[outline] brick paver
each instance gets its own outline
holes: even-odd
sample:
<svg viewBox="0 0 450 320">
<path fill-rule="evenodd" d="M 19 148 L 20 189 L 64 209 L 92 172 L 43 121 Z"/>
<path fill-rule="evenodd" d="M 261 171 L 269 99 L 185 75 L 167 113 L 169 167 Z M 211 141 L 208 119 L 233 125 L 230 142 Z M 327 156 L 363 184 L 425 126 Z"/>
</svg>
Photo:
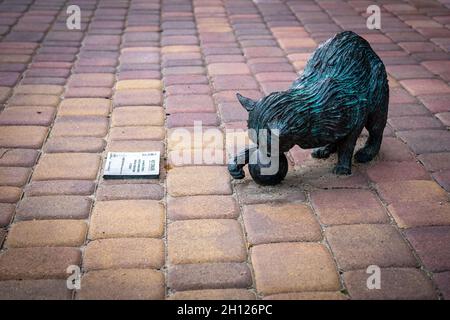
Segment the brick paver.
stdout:
<svg viewBox="0 0 450 320">
<path fill-rule="evenodd" d="M 82 30 L 67 30 L 66 1 L 56 0 L 42 10 L 42 1 L 0 1 L 1 26 L 0 31 L 0 299 L 415 299 L 450 299 L 449 288 L 450 165 L 449 100 L 450 96 L 449 29 L 450 4 L 443 0 L 390 2 L 374 0 L 381 9 L 381 30 L 367 30 L 365 1 L 276 0 L 266 1 L 201 0 L 124 1 L 86 0 L 81 4 Z M 232 181 L 223 162 L 232 152 L 232 140 L 242 138 L 238 148 L 249 143 L 246 130 L 248 115 L 235 98 L 236 91 L 255 100 L 273 91 L 287 90 L 318 44 L 341 30 L 353 30 L 367 39 L 388 68 L 390 91 L 390 111 L 379 156 L 369 164 L 355 165 L 351 177 L 337 177 L 330 172 L 333 160 L 312 160 L 310 151 L 294 147 L 287 155 L 291 167 L 284 183 L 271 187 L 258 186 L 248 177 L 243 181 Z M 107 151 L 150 151 L 162 151 L 160 179 L 103 180 L 101 173 Z M 81 290 L 68 290 L 65 283 L 68 265 L 82 266 Z M 368 265 L 381 266 L 381 290 L 368 290 L 366 286 Z M 179 161 L 181 155 L 189 155 L 193 160 L 198 153 L 213 155 L 218 163 L 200 159 L 194 163 Z M 184 141 L 179 134 L 198 134 Z M 201 120 L 202 129 L 194 127 Z"/>
</svg>

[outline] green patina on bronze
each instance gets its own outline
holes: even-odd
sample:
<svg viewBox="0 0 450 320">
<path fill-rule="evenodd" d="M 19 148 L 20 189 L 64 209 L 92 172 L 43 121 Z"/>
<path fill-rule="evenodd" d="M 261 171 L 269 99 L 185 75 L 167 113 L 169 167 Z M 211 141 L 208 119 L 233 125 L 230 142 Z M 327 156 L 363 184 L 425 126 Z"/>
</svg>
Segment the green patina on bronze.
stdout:
<svg viewBox="0 0 450 320">
<path fill-rule="evenodd" d="M 367 41 L 352 31 L 346 31 L 336 35 L 319 46 L 307 63 L 303 73 L 287 91 L 275 92 L 257 101 L 236 94 L 240 102 L 249 113 L 248 128 L 257 133 L 263 129 L 279 131 L 279 156 L 280 164 L 278 172 L 272 175 L 261 175 L 260 169 L 264 166 L 257 161 L 251 161 L 248 168 L 255 182 L 265 185 L 273 185 L 282 181 L 287 173 L 287 162 L 284 152 L 288 151 L 295 145 L 305 148 L 314 148 L 312 155 L 317 158 L 327 158 L 333 152 L 338 152 L 338 161 L 333 171 L 337 174 L 350 174 L 352 157 L 357 139 L 364 127 L 369 131 L 369 137 L 364 147 L 355 154 L 355 160 L 359 162 L 367 162 L 373 159 L 379 151 L 388 113 L 389 90 L 387 76 L 383 62 L 372 49 Z M 255 147 L 243 151 L 231 160 L 228 167 L 231 175 L 238 180 L 244 177 L 243 167 L 248 163 L 253 153 L 258 152 Z M 249 136 L 256 144 L 261 145 L 254 133 Z M 267 141 L 270 154 L 270 135 Z"/>
</svg>

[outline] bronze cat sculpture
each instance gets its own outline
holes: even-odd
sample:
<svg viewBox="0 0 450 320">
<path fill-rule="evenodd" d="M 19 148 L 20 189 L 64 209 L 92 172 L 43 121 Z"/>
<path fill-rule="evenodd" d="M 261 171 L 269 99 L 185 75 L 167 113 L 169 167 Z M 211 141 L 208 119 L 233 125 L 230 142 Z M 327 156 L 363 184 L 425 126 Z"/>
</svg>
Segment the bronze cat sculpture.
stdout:
<svg viewBox="0 0 450 320">
<path fill-rule="evenodd" d="M 295 144 L 305 149 L 314 148 L 312 156 L 316 158 L 327 158 L 337 151 L 338 161 L 332 172 L 339 175 L 351 174 L 352 157 L 357 139 L 365 126 L 370 134 L 364 147 L 356 152 L 355 160 L 362 163 L 370 161 L 379 153 L 388 112 L 389 92 L 387 76 L 384 64 L 365 39 L 350 31 L 343 31 L 319 46 L 308 61 L 303 73 L 291 86 L 287 91 L 274 92 L 256 102 L 237 93 L 237 98 L 244 108 L 249 112 L 248 125 L 250 139 L 259 147 L 261 143 L 258 133 L 263 129 L 269 132 L 267 140 L 266 155 L 270 157 L 278 156 L 278 170 L 271 174 L 262 174 L 261 169 L 271 164 L 262 164 L 259 160 L 260 148 L 247 148 L 229 161 L 228 168 L 231 176 L 238 180 L 244 178 L 243 167 L 249 162 L 249 172 L 256 183 L 263 185 L 274 185 L 280 183 L 287 174 L 288 163 L 284 152 L 289 151 Z M 276 154 L 271 151 L 274 131 L 279 144 Z M 254 161 L 250 161 L 253 155 Z"/>
</svg>

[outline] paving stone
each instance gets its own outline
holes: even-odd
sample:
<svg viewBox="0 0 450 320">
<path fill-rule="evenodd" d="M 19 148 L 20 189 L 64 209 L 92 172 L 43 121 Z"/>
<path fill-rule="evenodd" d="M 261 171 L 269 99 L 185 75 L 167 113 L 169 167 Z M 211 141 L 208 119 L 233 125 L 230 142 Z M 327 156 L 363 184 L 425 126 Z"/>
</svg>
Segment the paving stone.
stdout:
<svg viewBox="0 0 450 320">
<path fill-rule="evenodd" d="M 246 258 L 246 251 L 244 245 L 244 241 L 241 227 L 236 220 L 220 219 L 215 220 L 210 219 L 206 220 L 195 220 L 177 221 L 168 225 L 168 258 L 170 263 L 175 264 L 207 263 L 220 262 L 243 262 Z"/>
<path fill-rule="evenodd" d="M 108 119 L 105 117 L 89 117 L 65 116 L 63 117 L 58 117 L 52 129 L 52 136 L 89 136 L 102 137 L 106 136 L 108 129 Z"/>
<path fill-rule="evenodd" d="M 93 98 L 71 98 L 69 99 L 64 99 L 61 103 L 59 107 L 58 115 L 61 116 L 105 116 L 109 115 L 111 102 L 109 99 Z"/>
<path fill-rule="evenodd" d="M 121 239 L 106 239 L 96 240 L 89 242 L 84 252 L 83 267 L 87 270 L 107 269 L 130 268 L 154 268 L 158 269 L 162 267 L 164 263 L 164 244 L 162 240 L 158 239 L 136 238 L 123 238 Z"/>
<path fill-rule="evenodd" d="M 160 80 L 149 80 L 145 79 L 147 80 L 122 80 L 117 82 L 116 85 L 116 90 L 138 89 L 162 89 L 162 84 Z"/>
<path fill-rule="evenodd" d="M 64 94 L 65 99 L 66 98 L 102 98 L 106 99 L 111 97 L 112 95 L 112 90 L 111 88 L 103 87 L 69 87 Z"/>
<path fill-rule="evenodd" d="M 77 153 L 99 153 L 104 151 L 106 143 L 103 139 L 94 137 L 50 137 L 47 141 L 45 145 L 44 151 L 48 153 L 68 153 L 72 152 Z"/>
<path fill-rule="evenodd" d="M 397 117 L 388 119 L 389 125 L 396 131 L 402 131 L 422 129 L 437 129 L 442 128 L 442 123 L 434 117 L 430 116 L 406 116 L 402 117 Z"/>
<path fill-rule="evenodd" d="M 167 183 L 168 193 L 172 196 L 176 197 L 194 195 L 226 195 L 232 193 L 228 171 L 225 167 L 215 167 L 211 166 L 205 167 L 199 167 L 195 166 L 191 167 L 174 168 L 168 172 Z M 201 175 L 197 174 L 202 171 Z"/>
<path fill-rule="evenodd" d="M 47 128 L 38 126 L 0 126 L 0 147 L 7 148 L 32 148 L 39 149 L 42 145 L 47 135 Z"/>
<path fill-rule="evenodd" d="M 77 299 L 86 300 L 90 299 L 95 300 L 101 299 L 106 300 L 131 299 L 135 300 L 164 299 L 165 292 L 164 285 L 164 275 L 160 272 L 149 269 L 118 269 L 112 270 L 90 271 L 83 276 L 81 280 L 81 289 L 77 294 Z"/>
<path fill-rule="evenodd" d="M 217 219 L 236 218 L 239 214 L 239 208 L 235 199 L 230 196 L 189 196 L 185 197 L 169 198 L 167 201 L 167 212 L 169 220 L 207 219 Z"/>
<path fill-rule="evenodd" d="M 69 265 L 79 265 L 81 261 L 81 253 L 79 249 L 62 247 L 41 247 L 39 248 L 17 248 L 4 251 L 0 256 L 0 280 L 41 279 L 66 279 L 67 275 L 66 270 Z"/>
<path fill-rule="evenodd" d="M 88 198 L 80 196 L 41 196 L 39 197 L 28 197 L 23 199 L 19 204 L 16 211 L 16 216 L 19 220 L 52 219 L 83 219 L 88 218 L 92 201 Z"/>
<path fill-rule="evenodd" d="M 116 91 L 114 97 L 114 106 L 131 106 L 154 105 L 161 105 L 162 101 L 162 94 L 160 90 L 150 89 L 129 89 L 125 90 Z"/>
<path fill-rule="evenodd" d="M 0 186 L 0 204 L 1 202 L 8 203 L 16 203 L 20 198 L 22 194 L 22 189 L 17 187 L 5 186 Z"/>
<path fill-rule="evenodd" d="M 423 300 L 436 299 L 437 297 L 432 284 L 425 274 L 418 269 L 406 268 L 382 268 L 380 271 L 380 281 L 381 289 L 367 289 L 367 281 L 371 273 L 366 273 L 366 270 L 361 270 L 349 271 L 344 273 L 344 279 L 347 288 L 352 299 L 361 300 Z"/>
<path fill-rule="evenodd" d="M 44 154 L 41 158 L 33 174 L 33 180 L 68 180 L 72 179 L 77 180 L 95 180 L 100 166 L 100 158 L 98 154 L 76 153 L 59 153 L 57 154 Z"/>
<path fill-rule="evenodd" d="M 20 73 L 16 72 L 0 72 L 0 86 L 11 87 L 13 87 L 19 79 L 19 78 L 21 75 Z"/>
<path fill-rule="evenodd" d="M 193 85 L 187 84 L 189 85 L 174 85 L 166 87 L 165 90 L 167 95 L 196 95 L 209 94 L 210 92 L 210 88 L 208 85 L 198 84 L 200 85 L 192 84 Z"/>
<path fill-rule="evenodd" d="M 438 184 L 432 181 L 420 180 L 411 180 L 409 181 L 385 182 L 377 184 L 377 189 L 380 195 L 384 200 L 388 204 L 402 202 L 413 201 L 436 202 L 444 202 L 448 201 L 448 195 L 440 188 Z"/>
<path fill-rule="evenodd" d="M 446 83 L 441 80 L 435 79 L 406 79 L 399 82 L 414 96 L 430 94 L 442 94 L 450 92 L 450 87 Z"/>
<path fill-rule="evenodd" d="M 426 170 L 421 165 L 414 161 L 405 161 L 401 162 L 387 161 L 382 161 L 384 162 L 379 162 L 367 168 L 366 172 L 370 180 L 376 183 L 383 182 L 393 181 L 410 180 L 430 180 L 430 176 Z"/>
<path fill-rule="evenodd" d="M 12 107 L 13 106 L 46 106 L 55 107 L 59 102 L 59 97 L 50 95 L 13 95 L 8 101 L 8 106 Z"/>
<path fill-rule="evenodd" d="M 51 107 L 24 107 L 22 108 L 8 108 L 4 109 L 0 115 L 0 125 L 29 125 L 46 126 L 50 126 L 54 119 L 55 109 Z"/>
<path fill-rule="evenodd" d="M 396 138 L 389 137 L 385 137 L 381 146 L 379 154 L 381 159 L 387 161 L 406 161 L 414 159 L 407 145 L 400 140 Z"/>
<path fill-rule="evenodd" d="M 94 193 L 95 189 L 95 184 L 93 181 L 79 180 L 54 180 L 52 181 L 33 181 L 26 186 L 25 193 L 26 196 L 34 196 L 57 195 L 90 195 Z"/>
<path fill-rule="evenodd" d="M 164 148 L 164 142 L 160 141 L 135 140 L 113 140 L 108 143 L 106 150 L 108 152 L 139 152 L 148 150 L 157 151 L 164 155 L 165 146 Z"/>
<path fill-rule="evenodd" d="M 0 281 L 0 300 L 71 300 L 71 291 L 67 289 L 66 280 L 47 280 L 16 280 Z"/>
<path fill-rule="evenodd" d="M 449 300 L 450 298 L 450 272 L 444 272 L 440 273 L 436 273 L 433 278 L 442 294 L 444 299 Z"/>
<path fill-rule="evenodd" d="M 10 186 L 14 186 L 19 187 L 24 186 L 27 182 L 31 172 L 31 169 L 27 168 L 17 167 L 0 167 L 0 185 Z"/>
<path fill-rule="evenodd" d="M 304 191 L 300 185 L 292 180 L 291 180 L 275 187 L 271 186 L 260 186 L 253 182 L 249 182 L 237 184 L 235 187 L 241 203 L 246 204 L 255 204 L 269 202 L 277 202 L 283 203 L 290 202 L 305 201 L 305 196 Z"/>
<path fill-rule="evenodd" d="M 340 292 L 293 292 L 291 293 L 283 293 L 266 296 L 262 299 L 267 300 L 345 300 L 348 298 Z"/>
<path fill-rule="evenodd" d="M 337 261 L 339 267 L 345 271 L 362 268 L 366 268 L 370 265 L 376 265 L 380 267 L 415 267 L 417 263 L 408 246 L 399 233 L 395 228 L 389 225 L 346 225 L 344 226 L 334 226 L 330 227 L 325 230 L 325 235 Z"/>
<path fill-rule="evenodd" d="M 38 151 L 30 149 L 12 149 L 0 148 L 0 166 L 4 166 L 15 167 L 15 166 L 22 167 L 32 167 L 35 163 L 38 156 Z"/>
<path fill-rule="evenodd" d="M 191 264 L 177 265 L 169 268 L 168 273 L 168 286 L 173 290 L 179 291 L 188 290 L 215 289 L 238 288 L 246 288 L 252 285 L 252 278 L 250 270 L 246 263 L 206 263 L 202 264 Z"/>
<path fill-rule="evenodd" d="M 0 227 L 4 227 L 8 226 L 11 221 L 15 211 L 15 205 L 12 204 L 0 203 Z"/>
<path fill-rule="evenodd" d="M 123 108 L 117 108 L 113 111 L 112 116 L 112 127 L 123 126 L 160 126 L 164 125 L 164 109 L 160 107 L 125 107 Z"/>
<path fill-rule="evenodd" d="M 322 223 L 329 225 L 344 224 L 367 223 L 384 223 L 388 222 L 388 217 L 384 209 L 379 201 L 373 193 L 367 190 L 337 189 L 335 190 L 325 190 L 313 191 L 311 194 L 311 202 Z"/>
<path fill-rule="evenodd" d="M 165 134 L 165 130 L 163 127 L 151 126 L 127 126 L 123 127 L 114 127 L 110 129 L 109 138 L 112 140 L 164 140 Z"/>
<path fill-rule="evenodd" d="M 406 235 L 425 267 L 429 270 L 437 272 L 450 270 L 450 253 L 448 249 L 450 242 L 450 226 L 428 226 L 426 227 L 414 228 L 406 231 Z"/>
<path fill-rule="evenodd" d="M 450 111 L 450 107 L 448 103 L 450 96 L 449 94 L 446 94 L 442 95 L 428 95 L 420 96 L 418 97 L 421 102 L 425 105 L 425 107 L 433 113 L 443 112 Z"/>
<path fill-rule="evenodd" d="M 248 64 L 242 63 L 212 63 L 208 65 L 208 72 L 211 76 L 218 75 L 243 74 L 250 74 L 250 70 L 247 65 Z"/>
<path fill-rule="evenodd" d="M 433 172 L 434 171 L 438 171 L 443 170 L 450 169 L 450 152 L 446 152 L 448 153 L 432 153 L 419 155 L 418 158 L 424 165 L 426 169 Z"/>
<path fill-rule="evenodd" d="M 436 114 L 436 116 L 445 126 L 450 127 L 450 112 L 443 112 L 445 113 L 440 113 Z"/>
<path fill-rule="evenodd" d="M 398 133 L 399 137 L 407 143 L 416 154 L 428 153 L 437 152 L 443 152 L 450 151 L 450 133 L 445 130 L 417 130 L 413 131 L 403 131 Z"/>
<path fill-rule="evenodd" d="M 400 202 L 389 205 L 388 208 L 395 220 L 397 224 L 400 228 L 408 228 L 420 226 L 442 225 L 446 225 L 450 224 L 450 203 L 446 202 L 435 202 L 409 201 L 407 202 Z"/>
<path fill-rule="evenodd" d="M 175 293 L 168 298 L 170 300 L 256 300 L 255 294 L 247 290 L 243 289 L 210 289 L 208 290 L 196 290 L 180 291 Z"/>
<path fill-rule="evenodd" d="M 55 85 L 23 85 L 23 84 L 16 87 L 14 92 L 16 93 L 14 94 L 40 94 L 55 95 L 59 95 L 63 93 L 64 88 L 63 86 Z"/>
<path fill-rule="evenodd" d="M 81 246 L 84 243 L 87 231 L 87 225 L 84 221 L 74 220 L 41 220 L 39 221 L 26 221 L 14 223 L 11 227 L 9 232 L 7 244 L 8 248 L 21 247 L 41 247 L 52 246 L 75 247 Z"/>
<path fill-rule="evenodd" d="M 445 170 L 447 171 L 442 171 L 433 173 L 432 175 L 433 177 L 441 186 L 443 188 L 448 192 L 450 192 L 450 170 Z"/>
<path fill-rule="evenodd" d="M 340 286 L 338 274 L 332 256 L 322 244 L 314 243 L 275 243 L 271 244 L 258 245 L 252 248 L 251 257 L 255 275 L 256 288 L 260 294 L 268 295 L 278 293 L 301 291 L 334 291 L 339 290 Z M 273 261 L 279 261 L 275 265 Z"/>
<path fill-rule="evenodd" d="M 188 113 L 215 112 L 214 104 L 212 98 L 208 95 L 173 95 L 167 97 L 165 101 L 166 112 L 171 113 L 178 113 L 176 112 L 184 113 Z"/>
<path fill-rule="evenodd" d="M 248 75 L 222 75 L 218 76 L 214 76 L 212 79 L 214 88 L 218 91 L 225 90 L 234 90 L 257 89 L 258 87 L 257 83 L 253 77 Z"/>
<path fill-rule="evenodd" d="M 68 82 L 68 87 L 112 87 L 115 79 L 114 74 L 102 73 L 80 73 L 76 74 L 72 74 Z"/>
<path fill-rule="evenodd" d="M 89 234 L 89 239 L 112 238 L 143 237 L 162 237 L 164 230 L 164 207 L 156 201 L 148 200 L 121 200 L 117 201 L 98 201 L 95 206 L 91 218 Z"/>
<path fill-rule="evenodd" d="M 193 127 L 197 122 L 203 126 L 219 126 L 219 121 L 216 113 L 175 113 L 168 116 L 167 121 L 167 128 L 180 127 Z"/>
<path fill-rule="evenodd" d="M 413 103 L 409 104 L 401 104 L 397 103 L 395 104 L 393 103 L 389 105 L 388 116 L 389 118 L 400 117 L 400 119 L 406 119 L 406 120 L 415 118 L 417 115 L 418 119 L 429 118 L 430 117 L 418 117 L 420 116 L 429 116 L 430 114 L 429 110 L 425 107 L 420 104 Z M 407 121 L 402 121 L 411 127 L 411 124 L 418 125 L 411 121 L 410 121 L 409 125 Z M 426 124 L 426 121 L 422 121 L 422 122 Z M 420 122 L 417 124 L 421 124 Z M 426 119 L 424 120 L 430 120 Z"/>
<path fill-rule="evenodd" d="M 122 184 L 112 185 L 100 184 L 97 190 L 97 200 L 99 201 L 136 199 L 158 200 L 162 199 L 164 194 L 164 190 L 162 186 L 154 183 L 148 184 L 147 183 L 143 184 Z"/>
<path fill-rule="evenodd" d="M 277 204 L 273 205 L 269 204 L 259 204 L 244 207 L 244 215 L 243 217 L 248 241 L 252 244 L 259 244 L 275 242 L 306 241 L 320 241 L 322 238 L 320 226 L 314 217 L 310 208 L 302 204 L 287 204 L 281 205 Z"/>
</svg>

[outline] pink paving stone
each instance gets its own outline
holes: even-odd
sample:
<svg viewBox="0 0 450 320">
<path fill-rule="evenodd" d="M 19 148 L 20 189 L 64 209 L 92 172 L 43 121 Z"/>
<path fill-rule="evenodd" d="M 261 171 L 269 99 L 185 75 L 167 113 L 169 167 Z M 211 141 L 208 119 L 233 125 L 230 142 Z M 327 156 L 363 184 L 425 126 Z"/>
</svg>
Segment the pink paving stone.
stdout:
<svg viewBox="0 0 450 320">
<path fill-rule="evenodd" d="M 244 49 L 244 53 L 248 58 L 263 57 L 277 57 L 282 56 L 284 55 L 282 50 L 276 47 L 250 47 Z"/>
<path fill-rule="evenodd" d="M 221 76 L 214 76 L 212 80 L 214 87 L 217 91 L 224 90 L 247 90 L 258 89 L 257 83 L 252 76 L 244 75 L 223 75 Z"/>
<path fill-rule="evenodd" d="M 445 113 L 440 113 L 436 114 L 436 116 L 445 126 L 450 127 L 450 112 L 443 112 Z"/>
<path fill-rule="evenodd" d="M 435 180 L 447 191 L 450 192 L 450 170 L 445 170 L 447 171 L 442 171 L 433 173 L 432 175 Z"/>
<path fill-rule="evenodd" d="M 130 106 L 151 105 L 160 105 L 162 102 L 162 95 L 160 90 L 146 89 L 130 89 L 126 90 L 122 90 L 115 93 L 113 100 L 115 106 Z"/>
<path fill-rule="evenodd" d="M 396 131 L 412 130 L 421 129 L 431 129 L 442 128 L 442 123 L 433 116 L 406 116 L 402 117 L 398 117 L 390 118 L 388 120 L 389 125 Z"/>
<path fill-rule="evenodd" d="M 439 203 L 448 201 L 448 195 L 436 182 L 429 180 L 410 180 L 406 181 L 381 182 L 376 185 L 377 189 L 380 196 L 387 204 L 414 201 L 418 201 L 435 202 Z"/>
<path fill-rule="evenodd" d="M 0 86 L 12 87 L 15 85 L 19 78 L 21 74 L 16 72 L 0 72 Z"/>
<path fill-rule="evenodd" d="M 208 73 L 211 75 L 221 75 L 242 74 L 250 74 L 250 71 L 246 63 L 213 63 L 208 65 Z"/>
<path fill-rule="evenodd" d="M 450 226 L 430 226 L 428 227 L 423 227 L 410 229 L 406 231 L 406 235 L 415 250 L 427 269 L 437 272 L 442 271 L 446 271 L 450 269 L 450 250 L 447 249 L 450 247 Z"/>
<path fill-rule="evenodd" d="M 392 103 L 389 105 L 388 116 L 390 118 L 398 117 L 417 116 L 428 116 L 429 114 L 429 110 L 420 104 L 397 104 Z"/>
<path fill-rule="evenodd" d="M 4 109 L 0 115 L 0 125 L 33 125 L 48 126 L 52 123 L 54 116 L 55 112 L 55 108 L 51 107 L 23 107 L 19 108 L 8 108 Z"/>
<path fill-rule="evenodd" d="M 173 96 L 168 96 L 165 101 L 166 111 L 169 113 L 174 113 L 179 112 L 183 113 L 192 112 L 215 112 L 214 104 L 211 96 L 207 95 L 175 95 Z"/>
<path fill-rule="evenodd" d="M 412 154 L 408 146 L 399 139 L 390 137 L 384 137 L 382 143 L 379 154 L 381 159 L 385 161 L 403 161 L 412 160 L 413 158 Z"/>
<path fill-rule="evenodd" d="M 0 203 L 0 227 L 5 227 L 9 225 L 11 221 L 15 211 L 15 204 L 12 204 Z"/>
<path fill-rule="evenodd" d="M 408 228 L 420 226 L 437 225 L 446 225 L 450 224 L 450 202 L 434 202 L 408 201 L 406 202 L 401 202 L 390 204 L 388 208 L 395 220 L 397 224 L 400 228 Z"/>
<path fill-rule="evenodd" d="M 130 183 L 122 184 L 107 184 L 103 183 L 98 186 L 97 192 L 97 200 L 102 201 L 115 200 L 142 199 L 155 200 L 159 200 L 163 198 L 164 194 L 164 189 L 161 185 L 154 183 L 138 183 L 134 184 Z"/>
<path fill-rule="evenodd" d="M 209 94 L 210 92 L 210 87 L 207 85 L 198 85 L 192 84 L 194 85 L 175 85 L 164 88 L 167 95 L 186 95 L 193 94 L 191 95 L 200 94 Z"/>
<path fill-rule="evenodd" d="M 347 288 L 352 299 L 361 300 L 367 300 L 371 299 L 378 300 L 421 300 L 436 299 L 437 295 L 431 281 L 420 269 L 406 268 L 383 268 L 380 270 L 381 276 L 381 289 L 367 289 L 367 279 L 369 275 L 365 270 L 361 270 L 349 271 L 344 273 L 344 279 Z"/>
<path fill-rule="evenodd" d="M 408 79 L 400 81 L 400 82 L 412 95 L 417 96 L 431 94 L 439 94 L 450 93 L 450 86 L 441 80 L 435 79 Z"/>
<path fill-rule="evenodd" d="M 418 97 L 419 99 L 425 106 L 428 109 L 433 113 L 436 113 L 450 111 L 450 95 L 423 95 L 425 96 L 420 96 Z"/>
<path fill-rule="evenodd" d="M 391 88 L 390 91 L 390 103 L 403 103 L 401 104 L 410 103 L 416 103 L 416 99 L 408 93 L 405 89 L 399 87 L 397 88 Z"/>
<path fill-rule="evenodd" d="M 32 167 L 35 163 L 38 156 L 38 151 L 30 149 L 16 149 L 18 148 L 12 149 L 0 148 L 0 166 L 23 167 Z"/>
<path fill-rule="evenodd" d="M 176 114 L 169 115 L 167 119 L 167 128 L 178 127 L 189 127 L 194 126 L 194 123 L 201 123 L 202 126 L 217 126 L 219 123 L 216 113 L 174 113 Z"/>
<path fill-rule="evenodd" d="M 208 80 L 206 76 L 202 75 L 169 75 L 164 77 L 163 81 L 165 86 L 184 84 L 208 84 Z"/>
<path fill-rule="evenodd" d="M 415 267 L 417 262 L 406 242 L 401 235 L 393 226 L 384 224 L 360 224 L 358 225 L 345 225 L 328 227 L 325 231 L 325 236 L 336 259 L 339 266 L 345 271 L 359 269 L 365 269 L 370 265 L 376 265 L 380 267 Z"/>
<path fill-rule="evenodd" d="M 427 171 L 419 164 L 417 162 L 411 161 L 396 162 L 392 161 L 382 161 L 384 162 L 379 162 L 367 168 L 366 172 L 370 180 L 376 183 L 381 182 L 393 181 L 408 180 L 429 180 L 430 177 Z"/>
<path fill-rule="evenodd" d="M 421 64 L 433 73 L 436 74 L 441 74 L 445 72 L 449 72 L 450 70 L 450 62 L 446 60 L 441 60 L 443 61 L 438 60 L 436 61 L 425 61 L 421 63 Z"/>
<path fill-rule="evenodd" d="M 448 153 L 432 153 L 419 155 L 418 158 L 424 165 L 429 171 L 438 171 L 443 170 L 450 169 L 450 152 L 446 152 Z"/>
<path fill-rule="evenodd" d="M 430 78 L 434 76 L 427 70 L 424 67 L 416 65 L 393 65 L 387 67 L 387 70 L 395 79 L 400 80 L 414 78 Z"/>
<path fill-rule="evenodd" d="M 450 132 L 446 130 L 425 130 L 405 131 L 398 132 L 398 136 L 407 143 L 410 148 L 417 154 L 427 153 L 434 152 L 445 152 L 450 151 Z"/>
<path fill-rule="evenodd" d="M 96 184 L 92 181 L 78 180 L 57 180 L 53 181 L 33 181 L 25 187 L 25 196 L 33 196 L 56 195 L 90 195 L 94 193 Z"/>
<path fill-rule="evenodd" d="M 297 75 L 293 72 L 263 72 L 261 73 L 257 73 L 256 75 L 256 79 L 261 82 L 278 82 L 276 81 L 282 82 L 286 82 L 286 81 L 290 82 L 294 81 L 297 77 Z"/>
<path fill-rule="evenodd" d="M 71 87 L 112 87 L 114 82 L 115 78 L 113 74 L 101 73 L 83 73 L 79 74 L 73 74 L 70 78 L 68 84 Z"/>
<path fill-rule="evenodd" d="M 248 118 L 248 112 L 237 102 L 223 102 L 218 104 L 219 111 L 221 115 L 222 121 L 226 122 L 241 121 L 246 121 Z"/>
<path fill-rule="evenodd" d="M 243 218 L 247 235 L 248 242 L 254 244 L 259 244 L 277 242 L 304 241 L 320 241 L 322 237 L 320 226 L 313 214 L 311 209 L 307 206 L 302 204 L 287 204 L 283 205 L 277 204 L 274 205 L 266 204 L 245 206 Z"/>
<path fill-rule="evenodd" d="M 227 90 L 225 91 L 221 91 L 213 94 L 214 99 L 217 103 L 228 102 L 238 102 L 236 95 L 236 90 Z M 244 96 L 249 98 L 258 100 L 262 97 L 262 93 L 258 90 L 239 90 L 239 94 L 240 93 Z"/>
<path fill-rule="evenodd" d="M 450 298 L 450 271 L 446 271 L 448 272 L 436 273 L 432 276 L 434 280 L 442 294 L 444 299 L 449 300 Z"/>
<path fill-rule="evenodd" d="M 386 212 L 377 198 L 373 193 L 367 190 L 335 189 L 337 190 L 322 190 L 311 192 L 311 202 L 322 223 L 328 225 L 343 224 L 366 223 L 379 223 L 388 222 L 388 217 Z"/>
</svg>

